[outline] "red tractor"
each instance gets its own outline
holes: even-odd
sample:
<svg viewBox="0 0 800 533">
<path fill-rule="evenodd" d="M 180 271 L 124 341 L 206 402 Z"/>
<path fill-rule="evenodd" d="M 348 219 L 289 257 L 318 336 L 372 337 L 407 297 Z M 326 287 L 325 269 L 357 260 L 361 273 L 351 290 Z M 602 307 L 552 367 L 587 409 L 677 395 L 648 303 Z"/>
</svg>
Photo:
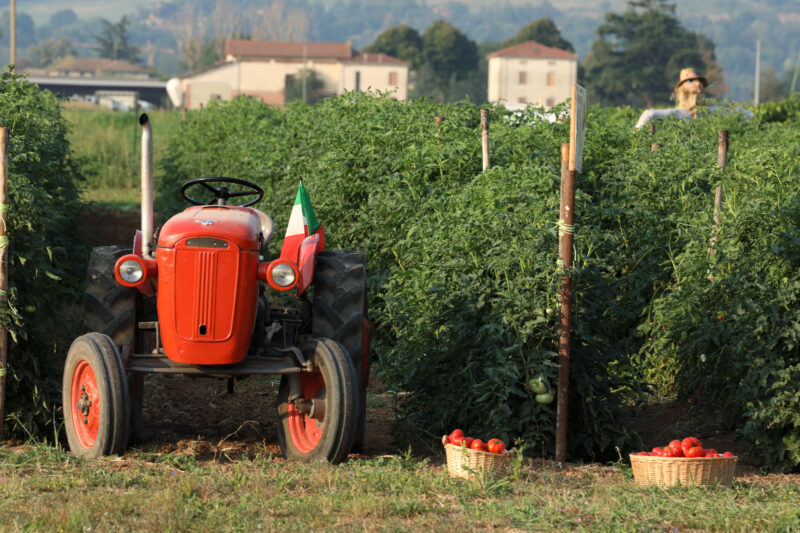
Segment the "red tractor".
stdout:
<svg viewBox="0 0 800 533">
<path fill-rule="evenodd" d="M 263 373 L 281 375 L 277 404 L 279 442 L 285 457 L 304 461 L 325 460 L 336 463 L 363 445 L 368 371 L 368 328 L 366 318 L 366 273 L 362 253 L 324 250 L 324 227 L 298 239 L 285 239 L 280 258 L 265 262 L 261 254 L 273 235 L 272 219 L 253 207 L 265 194 L 257 184 L 237 178 L 205 177 L 185 182 L 180 192 L 192 206 L 169 219 L 155 236 L 153 223 L 152 135 L 147 116 L 142 114 L 142 222 L 131 249 L 115 246 L 94 248 L 89 262 L 84 322 L 89 332 L 74 340 L 67 355 L 63 377 L 63 404 L 67 439 L 72 453 L 93 457 L 123 453 L 141 427 L 145 374 L 152 373 L 228 379 L 228 391 L 232 393 L 234 380 Z M 297 291 L 296 307 L 277 307 L 270 304 L 269 291 Z M 200 189 L 213 200 L 198 200 L 186 191 Z"/>
</svg>

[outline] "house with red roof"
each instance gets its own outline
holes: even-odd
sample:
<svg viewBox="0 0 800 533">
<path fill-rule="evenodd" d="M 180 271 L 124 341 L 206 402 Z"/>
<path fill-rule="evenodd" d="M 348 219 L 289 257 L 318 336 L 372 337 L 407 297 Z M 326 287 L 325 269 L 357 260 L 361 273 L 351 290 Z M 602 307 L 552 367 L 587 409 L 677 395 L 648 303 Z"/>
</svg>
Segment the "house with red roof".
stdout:
<svg viewBox="0 0 800 533">
<path fill-rule="evenodd" d="M 546 107 L 551 107 L 570 98 L 572 84 L 577 83 L 578 56 L 568 51 L 543 45 L 532 41 L 526 41 L 488 54 L 488 101 L 519 105 L 530 104 Z"/>
<path fill-rule="evenodd" d="M 225 60 L 212 67 L 184 75 L 168 83 L 168 90 L 175 106 L 196 110 L 213 99 L 229 100 L 240 95 L 255 97 L 269 104 L 282 105 L 286 103 L 286 86 L 301 79 L 303 71 L 313 71 L 315 76 L 321 83 L 320 94 L 324 96 L 352 91 L 374 91 L 391 92 L 394 97 L 403 100 L 407 98 L 408 75 L 409 67 L 408 63 L 384 54 L 366 53 L 353 49 L 348 43 L 252 41 L 233 39 L 226 42 Z"/>
</svg>

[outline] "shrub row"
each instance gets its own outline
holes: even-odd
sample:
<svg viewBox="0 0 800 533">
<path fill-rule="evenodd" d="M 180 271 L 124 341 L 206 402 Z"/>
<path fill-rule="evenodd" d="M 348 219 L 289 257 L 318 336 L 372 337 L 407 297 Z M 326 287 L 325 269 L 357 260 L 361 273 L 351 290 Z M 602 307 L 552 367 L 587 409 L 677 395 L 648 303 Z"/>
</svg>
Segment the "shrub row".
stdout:
<svg viewBox="0 0 800 533">
<path fill-rule="evenodd" d="M 411 393 L 399 412 L 407 427 L 435 435 L 453 426 L 523 440 L 536 450 L 552 450 L 554 415 L 552 405 L 536 404 L 525 382 L 540 375 L 554 391 L 560 271 L 556 259 L 560 144 L 568 139 L 567 124 L 536 120 L 536 113 L 509 116 L 503 109 L 491 109 L 492 170 L 480 172 L 479 109 L 467 103 L 436 105 L 426 101 L 398 102 L 388 97 L 349 94 L 309 107 L 297 104 L 280 111 L 246 99 L 211 106 L 186 118 L 182 133 L 167 149 L 160 200 L 162 213 L 178 208 L 176 189 L 183 180 L 203 175 L 226 175 L 256 180 L 269 191 L 262 206 L 284 228 L 299 178 L 305 179 L 320 220 L 326 224 L 329 246 L 363 249 L 368 257 L 371 316 L 377 327 L 374 351 L 391 386 Z M 797 395 L 791 384 L 798 371 L 794 287 L 797 282 L 798 146 L 796 130 L 763 114 L 748 123 L 735 113 L 715 113 L 691 122 L 666 121 L 658 125 L 655 137 L 632 129 L 637 114 L 629 109 L 592 109 L 589 114 L 583 174 L 579 174 L 575 244 L 575 298 L 570 409 L 570 452 L 573 457 L 609 457 L 619 447 L 639 446 L 621 407 L 637 399 L 648 385 L 661 394 L 701 400 L 701 405 L 723 409 L 762 462 L 774 469 L 793 469 L 799 465 Z M 716 234 L 715 255 L 708 254 L 712 235 L 714 188 L 722 182 L 726 199 Z M 716 168 L 717 130 L 730 130 L 729 167 L 723 172 Z M 447 117 L 438 130 L 433 121 L 436 115 Z"/>
<path fill-rule="evenodd" d="M 21 436 L 43 432 L 48 423 L 52 424 L 56 417 L 52 399 L 60 387 L 60 366 L 78 313 L 71 307 L 77 295 L 77 280 L 83 276 L 86 255 L 78 237 L 77 218 L 80 204 L 76 184 L 81 180 L 79 166 L 70 156 L 66 125 L 55 96 L 9 71 L 0 74 L 0 124 L 9 129 L 8 234 L 10 238 L 8 306 L 0 310 L 0 320 L 10 334 L 10 371 L 7 377 L 6 434 Z"/>
</svg>

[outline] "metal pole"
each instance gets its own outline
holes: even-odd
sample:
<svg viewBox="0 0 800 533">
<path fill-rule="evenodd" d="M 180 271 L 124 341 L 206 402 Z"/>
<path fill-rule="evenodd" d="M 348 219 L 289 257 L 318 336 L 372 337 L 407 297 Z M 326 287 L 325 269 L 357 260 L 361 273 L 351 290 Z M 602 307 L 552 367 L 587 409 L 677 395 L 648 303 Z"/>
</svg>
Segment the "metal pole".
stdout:
<svg viewBox="0 0 800 533">
<path fill-rule="evenodd" d="M 569 383 L 572 283 L 571 277 L 568 273 L 572 265 L 573 251 L 575 179 L 576 174 L 575 170 L 568 170 L 563 185 L 563 216 L 560 223 L 561 229 L 560 247 L 561 253 L 561 265 L 565 272 L 562 282 L 561 293 L 561 323 L 558 358 L 559 362 L 557 404 L 556 441 L 556 461 L 562 463 L 566 461 L 566 454 Z"/>
<path fill-rule="evenodd" d="M 7 316 L 7 293 L 8 283 L 7 260 L 8 254 L 7 217 L 8 208 L 7 203 L 8 152 L 9 133 L 7 128 L 0 126 L 0 306 L 3 314 Z M 8 338 L 7 331 L 4 326 L 0 325 L 0 442 L 4 441 L 5 402 L 6 392 L 6 380 L 8 356 Z"/>
<path fill-rule="evenodd" d="M 756 43 L 755 79 L 754 98 L 754 105 L 758 107 L 760 100 L 760 56 L 761 42 L 759 38 Z"/>
<path fill-rule="evenodd" d="M 16 0 L 10 0 L 10 64 L 16 64 Z"/>
<path fill-rule="evenodd" d="M 488 169 L 490 165 L 489 142 L 489 109 L 480 109 L 482 137 L 482 168 L 484 171 Z"/>
</svg>

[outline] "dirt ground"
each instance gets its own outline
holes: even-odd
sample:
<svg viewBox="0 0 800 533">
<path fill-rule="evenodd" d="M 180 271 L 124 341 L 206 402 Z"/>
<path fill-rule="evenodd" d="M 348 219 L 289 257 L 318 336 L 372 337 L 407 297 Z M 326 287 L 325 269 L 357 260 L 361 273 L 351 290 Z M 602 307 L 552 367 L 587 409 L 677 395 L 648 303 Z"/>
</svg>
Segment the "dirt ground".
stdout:
<svg viewBox="0 0 800 533">
<path fill-rule="evenodd" d="M 228 395 L 226 382 L 222 380 L 151 375 L 146 377 L 143 432 L 135 447 L 166 452 L 178 451 L 204 458 L 231 457 L 267 452 L 279 455 L 280 451 L 277 441 L 276 416 L 277 378 L 259 377 L 236 381 L 234 394 Z M 647 449 L 663 445 L 676 438 L 696 436 L 707 446 L 722 451 L 729 450 L 744 458 L 746 448 L 735 440 L 735 431 L 727 426 L 722 416 L 698 415 L 690 404 L 659 404 L 639 408 L 634 415 L 634 426 L 642 438 Z M 120 211 L 94 206 L 82 213 L 81 226 L 87 245 L 131 244 L 135 230 L 139 227 L 139 211 Z M 372 380 L 368 393 L 366 437 L 363 456 L 375 456 L 396 453 L 398 449 L 392 445 L 391 432 L 394 420 L 393 397 Z M 750 475 L 757 469 L 745 459 L 737 470 L 737 475 Z"/>
</svg>

